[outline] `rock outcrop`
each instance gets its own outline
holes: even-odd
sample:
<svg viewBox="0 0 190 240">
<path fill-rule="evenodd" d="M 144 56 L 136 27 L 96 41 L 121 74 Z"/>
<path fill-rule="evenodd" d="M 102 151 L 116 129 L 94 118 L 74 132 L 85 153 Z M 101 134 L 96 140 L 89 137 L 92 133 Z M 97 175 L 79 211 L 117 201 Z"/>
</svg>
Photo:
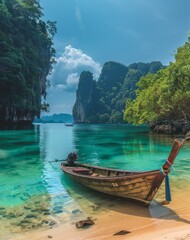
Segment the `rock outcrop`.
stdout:
<svg viewBox="0 0 190 240">
<path fill-rule="evenodd" d="M 185 135 L 189 130 L 190 132 L 190 122 L 186 120 L 182 119 L 178 120 L 172 121 L 158 121 L 151 123 L 150 122 L 150 127 L 153 133 L 163 134 L 172 135 Z"/>
</svg>

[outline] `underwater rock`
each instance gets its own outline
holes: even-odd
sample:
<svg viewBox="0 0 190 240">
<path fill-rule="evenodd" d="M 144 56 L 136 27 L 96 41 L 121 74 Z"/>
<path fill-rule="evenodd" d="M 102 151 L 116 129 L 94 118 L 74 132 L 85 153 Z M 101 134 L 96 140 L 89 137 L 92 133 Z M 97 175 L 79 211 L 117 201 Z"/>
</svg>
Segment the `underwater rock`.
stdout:
<svg viewBox="0 0 190 240">
<path fill-rule="evenodd" d="M 9 218 L 16 218 L 16 214 L 12 212 L 11 212 L 6 216 Z"/>
<path fill-rule="evenodd" d="M 29 210 L 31 210 L 31 207 L 27 206 L 24 206 L 24 209 Z"/>
<path fill-rule="evenodd" d="M 53 212 L 54 214 L 58 214 L 63 212 L 63 207 L 61 206 L 57 206 L 53 207 Z"/>
<path fill-rule="evenodd" d="M 28 214 L 28 216 L 27 214 L 25 218 L 37 218 L 37 216 L 33 214 Z"/>
<path fill-rule="evenodd" d="M 45 212 L 49 211 L 49 209 L 42 207 L 37 207 L 36 210 L 41 212 Z"/>
<path fill-rule="evenodd" d="M 25 224 L 32 223 L 28 220 L 24 219 L 20 221 L 20 224 Z"/>
<path fill-rule="evenodd" d="M 44 216 L 47 215 L 51 215 L 51 212 L 47 211 L 49 212 L 44 212 L 43 216 L 44 214 Z"/>
<path fill-rule="evenodd" d="M 78 209 L 73 209 L 75 210 L 71 210 L 73 211 L 70 213 L 75 214 L 82 212 Z"/>
<path fill-rule="evenodd" d="M 31 209 L 31 212 L 38 212 L 40 210 L 36 209 Z"/>
<path fill-rule="evenodd" d="M 42 220 L 42 222 L 40 223 L 44 224 L 48 224 L 50 222 L 46 220 Z"/>
<path fill-rule="evenodd" d="M 52 220 L 50 220 L 49 225 L 50 226 L 52 226 L 56 224 L 56 221 Z"/>
<path fill-rule="evenodd" d="M 63 208 L 62 206 L 57 206 L 53 207 L 53 210 L 59 210 Z"/>
<path fill-rule="evenodd" d="M 63 213 L 63 210 L 57 210 L 52 213 L 57 214 Z"/>
</svg>

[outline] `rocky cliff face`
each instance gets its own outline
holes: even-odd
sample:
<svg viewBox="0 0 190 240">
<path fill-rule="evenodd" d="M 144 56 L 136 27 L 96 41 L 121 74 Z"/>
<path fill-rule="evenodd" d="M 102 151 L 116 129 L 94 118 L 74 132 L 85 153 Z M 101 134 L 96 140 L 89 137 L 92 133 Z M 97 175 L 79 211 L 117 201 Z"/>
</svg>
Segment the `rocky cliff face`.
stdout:
<svg viewBox="0 0 190 240">
<path fill-rule="evenodd" d="M 119 123 L 123 122 L 123 111 L 125 107 L 125 103 L 127 98 L 135 98 L 136 83 L 140 80 L 141 77 L 145 75 L 149 72 L 154 73 L 164 67 L 162 65 L 160 62 L 154 62 L 146 64 L 144 63 L 137 63 L 129 65 L 128 67 L 122 64 L 115 62 L 106 62 L 103 67 L 101 73 L 97 82 L 93 80 L 92 73 L 88 72 L 82 72 L 80 76 L 76 97 L 76 101 L 73 108 L 73 113 L 74 121 L 78 123 Z"/>
<path fill-rule="evenodd" d="M 160 134 L 175 135 L 184 135 L 188 132 L 190 131 L 190 122 L 186 120 L 182 119 L 178 119 L 180 120 L 170 121 L 158 121 L 150 123 L 150 127 L 152 131 L 152 132 Z"/>
<path fill-rule="evenodd" d="M 95 98 L 96 96 L 95 91 L 97 91 L 96 87 L 96 83 L 93 79 L 92 73 L 88 71 L 85 71 L 81 73 L 80 77 L 77 91 L 76 96 L 76 101 L 73 108 L 73 113 L 74 121 L 78 123 L 90 122 L 89 116 L 90 117 L 93 113 L 93 106 L 95 103 Z"/>
</svg>

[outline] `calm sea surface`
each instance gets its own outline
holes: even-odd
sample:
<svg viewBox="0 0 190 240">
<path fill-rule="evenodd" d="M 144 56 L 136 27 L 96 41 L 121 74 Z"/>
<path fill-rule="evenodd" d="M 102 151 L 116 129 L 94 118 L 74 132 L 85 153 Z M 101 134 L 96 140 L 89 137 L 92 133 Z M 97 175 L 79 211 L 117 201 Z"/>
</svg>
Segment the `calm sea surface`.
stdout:
<svg viewBox="0 0 190 240">
<path fill-rule="evenodd" d="M 75 151 L 78 153 L 78 161 L 94 165 L 123 169 L 134 170 L 151 170 L 159 168 L 163 164 L 169 153 L 173 142 L 172 138 L 164 136 L 152 135 L 147 127 L 135 127 L 120 125 L 76 125 L 72 127 L 65 126 L 64 124 L 43 124 L 41 125 L 35 125 L 33 130 L 18 130 L 0 131 L 0 218 L 1 222 L 0 227 L 0 239 L 8 239 L 21 232 L 43 228 L 48 228 L 61 223 L 75 221 L 83 216 L 87 216 L 95 211 L 101 210 L 101 204 L 109 198 L 101 194 L 97 194 L 89 190 L 74 183 L 60 171 L 60 162 L 54 162 L 55 159 L 64 160 L 70 152 Z M 175 160 L 175 169 L 171 175 L 171 182 L 175 191 L 179 188 L 182 188 L 185 181 L 190 180 L 190 144 L 186 143 Z"/>
</svg>

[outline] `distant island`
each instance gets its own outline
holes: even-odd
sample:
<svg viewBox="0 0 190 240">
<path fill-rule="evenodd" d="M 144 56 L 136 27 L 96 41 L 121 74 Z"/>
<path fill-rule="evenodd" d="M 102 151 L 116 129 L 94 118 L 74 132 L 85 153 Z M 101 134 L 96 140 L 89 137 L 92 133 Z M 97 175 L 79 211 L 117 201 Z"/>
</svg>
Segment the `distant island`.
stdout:
<svg viewBox="0 0 190 240">
<path fill-rule="evenodd" d="M 41 116 L 40 118 L 36 118 L 34 121 L 34 123 L 73 123 L 73 118 L 71 114 L 67 114 L 62 113 L 58 114 L 54 114 L 49 116 Z"/>
</svg>

